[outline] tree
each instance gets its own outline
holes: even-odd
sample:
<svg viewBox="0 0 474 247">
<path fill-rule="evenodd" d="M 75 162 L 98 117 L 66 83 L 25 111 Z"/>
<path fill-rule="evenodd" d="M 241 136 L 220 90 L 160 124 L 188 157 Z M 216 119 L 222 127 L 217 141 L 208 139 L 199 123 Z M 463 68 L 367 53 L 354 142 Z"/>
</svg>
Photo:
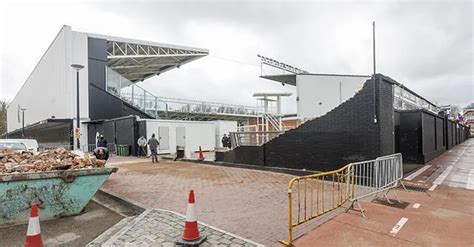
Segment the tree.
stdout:
<svg viewBox="0 0 474 247">
<path fill-rule="evenodd" d="M 6 133 L 7 131 L 7 111 L 8 101 L 4 100 L 0 100 L 0 135 L 2 135 Z"/>
<path fill-rule="evenodd" d="M 465 107 L 463 108 L 466 109 L 474 109 L 474 102 L 471 103 Z"/>
</svg>

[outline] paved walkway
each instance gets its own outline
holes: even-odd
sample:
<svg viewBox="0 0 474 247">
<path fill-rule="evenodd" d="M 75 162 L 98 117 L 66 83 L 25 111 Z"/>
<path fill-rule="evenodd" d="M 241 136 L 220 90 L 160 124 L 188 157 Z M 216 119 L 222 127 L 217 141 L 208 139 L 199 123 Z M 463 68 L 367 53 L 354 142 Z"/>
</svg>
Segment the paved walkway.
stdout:
<svg viewBox="0 0 474 247">
<path fill-rule="evenodd" d="M 129 220 L 124 224 L 120 225 L 121 229 L 114 234 L 109 236 L 107 232 L 103 234 L 106 237 L 100 236 L 95 240 L 87 245 L 88 247 L 103 246 L 160 246 L 167 247 L 175 246 L 175 242 L 180 239 L 184 225 L 185 217 L 170 211 L 158 210 L 153 209 L 146 211 L 137 217 Z M 231 246 L 235 247 L 260 246 L 256 243 L 203 224 L 199 224 L 200 235 L 208 236 L 201 246 Z"/>
<path fill-rule="evenodd" d="M 287 185 L 292 176 L 285 174 L 271 172 L 184 162 L 176 162 L 163 160 L 157 165 L 150 163 L 128 164 L 118 164 L 119 171 L 111 176 L 105 183 L 103 188 L 125 196 L 153 208 L 165 209 L 180 213 L 185 215 L 188 192 L 190 188 L 194 189 L 196 197 L 196 208 L 198 220 L 216 227 L 262 244 L 271 245 L 277 244 L 278 240 L 285 238 L 287 234 Z"/>
<path fill-rule="evenodd" d="M 368 217 L 364 219 L 358 212 L 352 211 L 341 214 L 294 242 L 296 246 L 313 246 L 317 245 L 332 246 L 457 246 L 474 246 L 474 236 L 472 232 L 474 228 L 474 191 L 472 187 L 472 175 L 474 167 L 474 139 L 470 139 L 455 147 L 427 164 L 427 168 L 410 177 L 407 183 L 416 184 L 420 187 L 427 188 L 427 192 L 406 192 L 402 190 L 396 190 L 401 200 L 410 204 L 404 209 L 396 208 L 366 201 L 362 203 Z"/>
</svg>

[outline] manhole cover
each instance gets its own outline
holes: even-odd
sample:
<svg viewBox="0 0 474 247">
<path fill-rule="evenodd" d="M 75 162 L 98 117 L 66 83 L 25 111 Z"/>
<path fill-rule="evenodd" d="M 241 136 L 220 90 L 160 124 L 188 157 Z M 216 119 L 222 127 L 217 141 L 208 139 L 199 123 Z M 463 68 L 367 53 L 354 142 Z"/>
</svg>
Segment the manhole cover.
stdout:
<svg viewBox="0 0 474 247">
<path fill-rule="evenodd" d="M 395 199 L 391 199 L 389 204 L 385 198 L 377 198 L 371 201 L 374 203 L 375 203 L 387 206 L 401 209 L 405 209 L 410 203 L 406 202 L 403 201 L 399 202 Z"/>
</svg>

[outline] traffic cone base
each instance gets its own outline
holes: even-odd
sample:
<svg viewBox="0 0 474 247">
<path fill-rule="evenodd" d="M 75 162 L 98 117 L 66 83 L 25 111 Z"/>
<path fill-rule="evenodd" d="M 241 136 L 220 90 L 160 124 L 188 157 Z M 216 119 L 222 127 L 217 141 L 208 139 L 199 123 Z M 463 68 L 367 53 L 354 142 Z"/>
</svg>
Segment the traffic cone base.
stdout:
<svg viewBox="0 0 474 247">
<path fill-rule="evenodd" d="M 207 236 L 203 235 L 200 235 L 198 239 L 191 241 L 184 240 L 180 240 L 176 241 L 176 245 L 185 246 L 198 246 L 204 242 L 206 240 Z"/>
</svg>

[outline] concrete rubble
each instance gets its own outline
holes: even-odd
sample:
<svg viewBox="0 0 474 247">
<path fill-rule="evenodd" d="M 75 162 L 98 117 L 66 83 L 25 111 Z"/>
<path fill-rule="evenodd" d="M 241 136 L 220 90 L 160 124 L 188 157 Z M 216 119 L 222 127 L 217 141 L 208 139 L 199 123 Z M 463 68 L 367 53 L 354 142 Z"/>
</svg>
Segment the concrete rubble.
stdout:
<svg viewBox="0 0 474 247">
<path fill-rule="evenodd" d="M 57 148 L 57 149 L 45 151 L 35 154 L 26 151 L 20 152 L 16 152 L 12 150 L 4 149 L 6 150 L 0 150 L 0 173 L 14 173 L 37 172 L 65 170 L 85 169 L 94 168 L 104 168 L 106 161 L 104 160 L 98 160 L 94 155 L 84 154 L 83 158 L 77 154 L 74 153 L 63 148 Z"/>
</svg>

